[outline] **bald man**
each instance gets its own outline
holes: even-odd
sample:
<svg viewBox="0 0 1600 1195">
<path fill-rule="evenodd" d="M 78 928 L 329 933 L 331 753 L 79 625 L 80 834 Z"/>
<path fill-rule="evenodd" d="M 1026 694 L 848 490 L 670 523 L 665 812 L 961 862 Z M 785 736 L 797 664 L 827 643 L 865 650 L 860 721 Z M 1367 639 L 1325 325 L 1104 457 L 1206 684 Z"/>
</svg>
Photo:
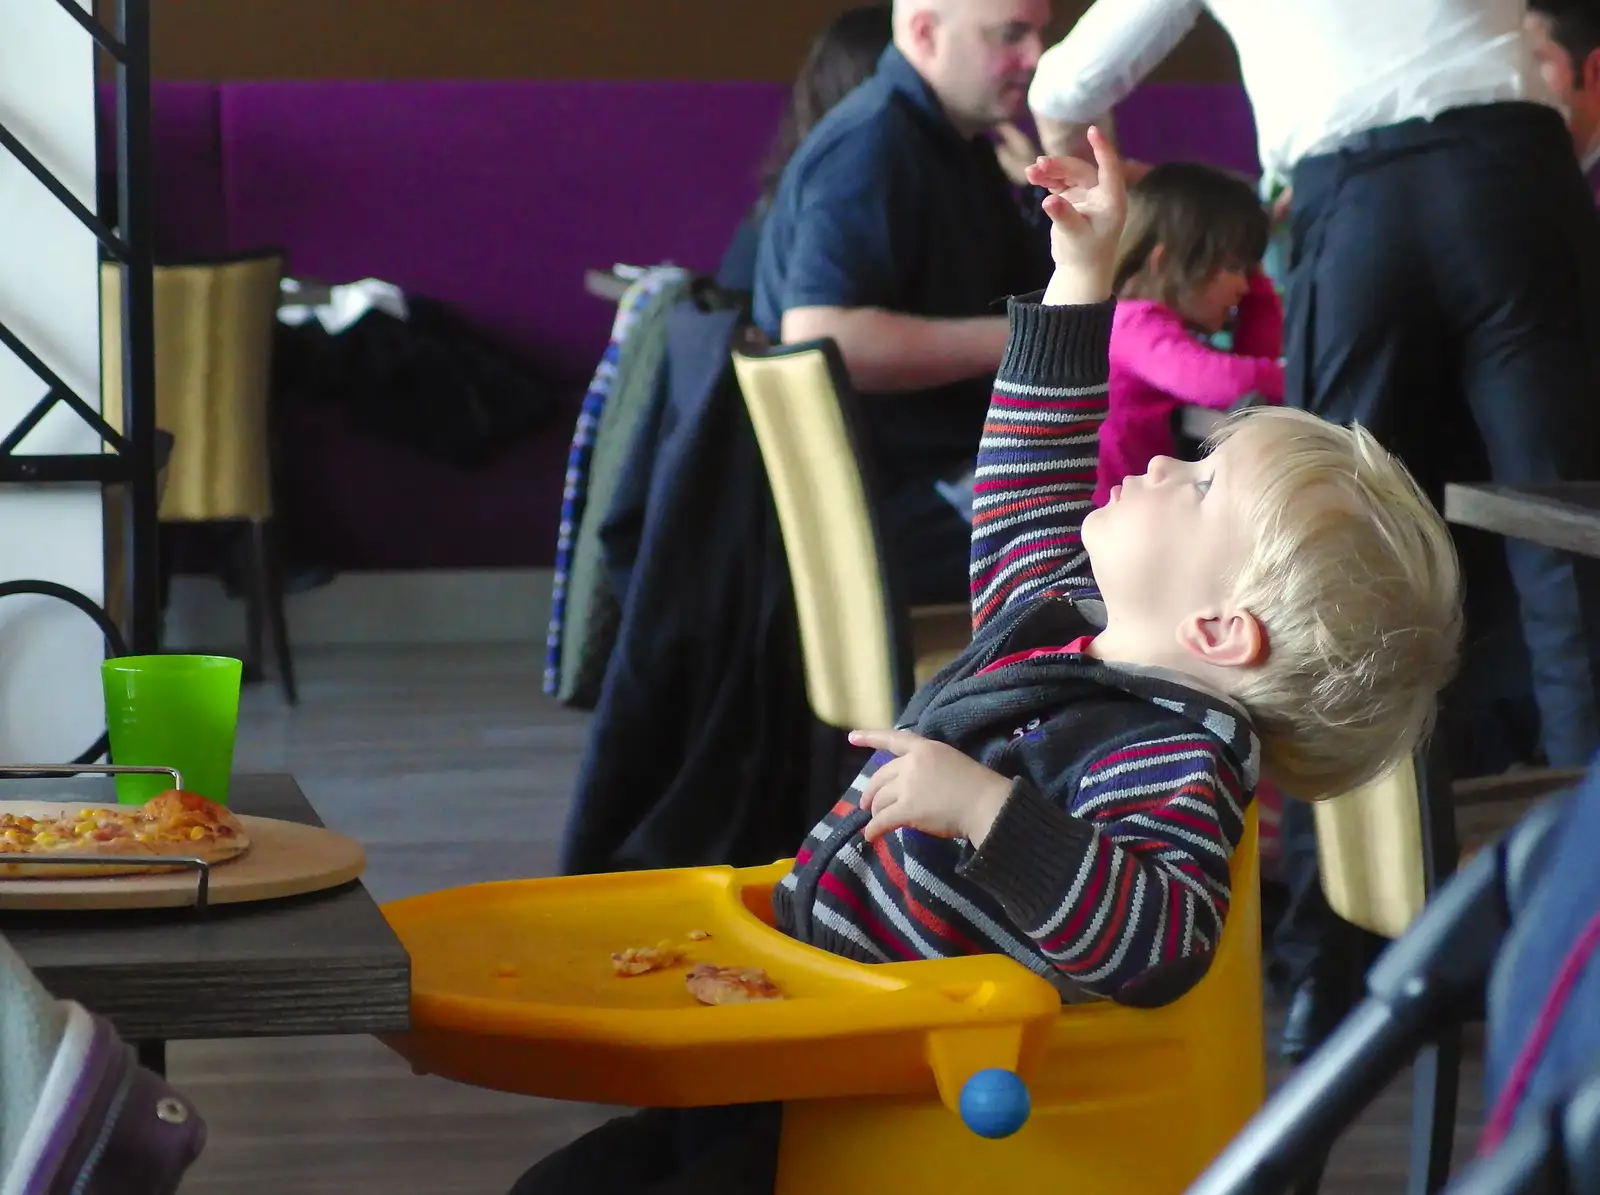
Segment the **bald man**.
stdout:
<svg viewBox="0 0 1600 1195">
<path fill-rule="evenodd" d="M 755 274 L 753 319 L 771 338 L 788 343 L 832 337 L 864 406 L 867 451 L 877 475 L 879 521 L 902 600 L 913 604 L 965 600 L 970 527 L 936 487 L 963 477 L 972 468 L 992 380 L 1006 339 L 1003 298 L 1045 286 L 1050 268 L 1046 231 L 1019 208 L 1015 191 L 997 162 L 989 133 L 1023 111 L 1050 13 L 1048 0 L 896 0 L 892 42 L 870 78 L 829 112 L 798 147 L 783 173 L 762 233 Z"/>
</svg>

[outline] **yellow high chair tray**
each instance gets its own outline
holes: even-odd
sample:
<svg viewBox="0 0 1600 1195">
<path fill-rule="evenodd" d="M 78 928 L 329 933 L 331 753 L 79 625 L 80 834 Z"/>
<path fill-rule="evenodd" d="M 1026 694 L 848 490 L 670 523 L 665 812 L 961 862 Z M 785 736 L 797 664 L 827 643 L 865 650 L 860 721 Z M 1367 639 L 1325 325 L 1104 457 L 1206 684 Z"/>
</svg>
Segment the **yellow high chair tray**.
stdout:
<svg viewBox="0 0 1600 1195">
<path fill-rule="evenodd" d="M 479 884 L 393 902 L 383 910 L 413 959 L 412 1031 L 389 1041 L 418 1070 L 481 1086 L 554 1098 L 657 1107 L 936 1092 L 954 1110 L 962 1083 L 980 1068 L 1026 1071 L 1041 1053 L 1062 1009 L 1054 987 L 1006 958 L 988 956 L 928 963 L 862 965 L 796 942 L 771 926 L 770 893 L 789 863 L 760 868 L 713 867 Z M 691 996 L 684 979 L 696 963 L 763 969 L 784 994 L 778 1001 L 708 1007 Z M 614 973 L 612 953 L 665 943 L 683 952 L 683 961 L 666 969 L 626 978 Z"/>
<path fill-rule="evenodd" d="M 1011 959 L 994 956 L 864 966 L 801 944 L 773 928 L 769 896 L 790 863 L 747 869 L 719 867 L 481 884 L 390 903 L 384 911 L 413 958 L 412 1031 L 388 1042 L 419 1070 L 482 1086 L 549 1097 L 636 1106 L 681 1107 L 782 1100 L 784 1105 L 776 1195 L 875 1195 L 888 1189 L 970 1195 L 1050 1183 L 1081 1195 L 1178 1195 L 1245 1123 L 1264 1097 L 1256 818 L 1253 808 L 1232 864 L 1233 900 L 1219 947 L 1205 978 L 1184 997 L 1160 1009 L 1138 1009 L 1107 1003 L 1062 1006 L 1056 988 Z M 780 1001 L 714 1007 L 697 1003 L 684 984 L 690 967 L 700 963 L 765 970 L 786 996 Z M 684 952 L 682 964 L 633 978 L 615 975 L 611 954 L 663 942 Z"/>
</svg>

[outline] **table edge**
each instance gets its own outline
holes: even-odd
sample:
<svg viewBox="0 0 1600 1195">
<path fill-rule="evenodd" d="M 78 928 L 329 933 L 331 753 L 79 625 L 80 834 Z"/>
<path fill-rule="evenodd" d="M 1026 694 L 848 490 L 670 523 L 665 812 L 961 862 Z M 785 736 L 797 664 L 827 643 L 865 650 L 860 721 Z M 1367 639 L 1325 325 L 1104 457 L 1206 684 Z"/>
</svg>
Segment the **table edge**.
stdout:
<svg viewBox="0 0 1600 1195">
<path fill-rule="evenodd" d="M 1600 512 L 1578 507 L 1557 497 L 1524 491 L 1498 483 L 1446 483 L 1443 515 L 1448 522 L 1584 555 L 1600 555 Z M 1548 520 L 1545 530 L 1550 533 L 1537 536 L 1530 535 L 1525 524 L 1529 506 L 1538 508 L 1538 517 Z"/>
</svg>

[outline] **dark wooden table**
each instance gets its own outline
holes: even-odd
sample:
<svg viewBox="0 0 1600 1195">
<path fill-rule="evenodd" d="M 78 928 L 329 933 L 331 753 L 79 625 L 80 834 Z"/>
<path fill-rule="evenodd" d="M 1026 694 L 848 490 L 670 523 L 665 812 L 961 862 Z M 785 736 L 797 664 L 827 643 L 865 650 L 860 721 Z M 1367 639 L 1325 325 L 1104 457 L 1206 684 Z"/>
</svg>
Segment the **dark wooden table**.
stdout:
<svg viewBox="0 0 1600 1195">
<path fill-rule="evenodd" d="M 1571 482 L 1546 485 L 1456 484 L 1446 485 L 1444 514 L 1448 521 L 1587 556 L 1600 557 L 1600 482 Z"/>
<path fill-rule="evenodd" d="M 325 892 L 273 901 L 213 906 L 202 915 L 193 910 L 44 912 L 0 911 L 0 929 L 53 994 L 79 1002 L 110 1019 L 126 1040 L 141 1042 L 141 1053 L 153 1064 L 161 1063 L 163 1042 L 180 1039 L 401 1032 L 409 1028 L 410 960 L 364 885 L 356 881 Z M 229 806 L 236 812 L 316 825 L 322 823 L 291 775 L 235 776 Z"/>
</svg>

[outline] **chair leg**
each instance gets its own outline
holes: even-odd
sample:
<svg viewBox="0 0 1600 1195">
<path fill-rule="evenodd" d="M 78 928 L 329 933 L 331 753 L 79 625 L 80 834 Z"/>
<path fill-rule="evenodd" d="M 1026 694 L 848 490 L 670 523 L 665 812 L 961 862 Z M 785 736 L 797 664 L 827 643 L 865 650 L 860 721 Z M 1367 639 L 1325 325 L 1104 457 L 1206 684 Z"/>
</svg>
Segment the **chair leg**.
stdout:
<svg viewBox="0 0 1600 1195">
<path fill-rule="evenodd" d="M 1368 966 L 1365 950 L 1366 935 L 1328 910 L 1322 965 L 1326 972 L 1336 977 L 1339 982 L 1330 981 L 1323 998 L 1336 1001 L 1341 1021 L 1365 994 L 1365 976 Z M 1335 1143 L 1330 1141 L 1326 1147 L 1305 1170 L 1293 1188 L 1293 1195 L 1318 1195 Z M 1336 1025 L 1329 1027 L 1328 1032 L 1332 1032 Z"/>
<path fill-rule="evenodd" d="M 1326 1151 L 1315 1160 L 1314 1164 L 1307 1168 L 1293 1188 L 1293 1195 L 1318 1195 L 1319 1190 L 1330 1155 Z"/>
<path fill-rule="evenodd" d="M 1440 1035 L 1437 1042 L 1420 1051 L 1413 1064 L 1412 1131 L 1408 1187 L 1408 1195 L 1435 1195 L 1444 1188 L 1449 1176 L 1453 1151 L 1462 1044 L 1462 1026 L 1454 1021 Z"/>
<path fill-rule="evenodd" d="M 1413 1062 L 1413 1100 L 1408 1195 L 1434 1195 L 1445 1187 L 1449 1174 L 1454 1142 L 1462 1045 L 1462 1025 L 1458 1013 L 1451 1016 L 1434 1043 L 1420 1051 Z M 1454 873 L 1459 861 L 1459 844 L 1445 735 L 1435 735 L 1419 768 L 1418 787 L 1420 801 L 1425 889 L 1429 899 Z"/>
<path fill-rule="evenodd" d="M 243 565 L 242 588 L 246 618 L 246 649 L 242 672 L 245 683 L 257 683 L 265 677 L 264 627 L 266 604 L 266 572 L 260 537 L 254 533 L 255 524 L 249 524 L 242 529 L 246 541 L 241 556 Z"/>
<path fill-rule="evenodd" d="M 287 623 L 282 562 L 274 524 L 270 520 L 251 523 L 253 573 L 260 583 L 261 602 L 271 623 L 271 633 L 280 683 L 287 703 L 293 706 L 299 703 Z"/>
<path fill-rule="evenodd" d="M 1433 735 L 1424 758 L 1417 762 L 1417 785 L 1420 804 L 1425 892 L 1429 899 L 1456 872 L 1460 852 L 1454 795 L 1451 787 L 1453 778 L 1444 735 Z"/>
</svg>

